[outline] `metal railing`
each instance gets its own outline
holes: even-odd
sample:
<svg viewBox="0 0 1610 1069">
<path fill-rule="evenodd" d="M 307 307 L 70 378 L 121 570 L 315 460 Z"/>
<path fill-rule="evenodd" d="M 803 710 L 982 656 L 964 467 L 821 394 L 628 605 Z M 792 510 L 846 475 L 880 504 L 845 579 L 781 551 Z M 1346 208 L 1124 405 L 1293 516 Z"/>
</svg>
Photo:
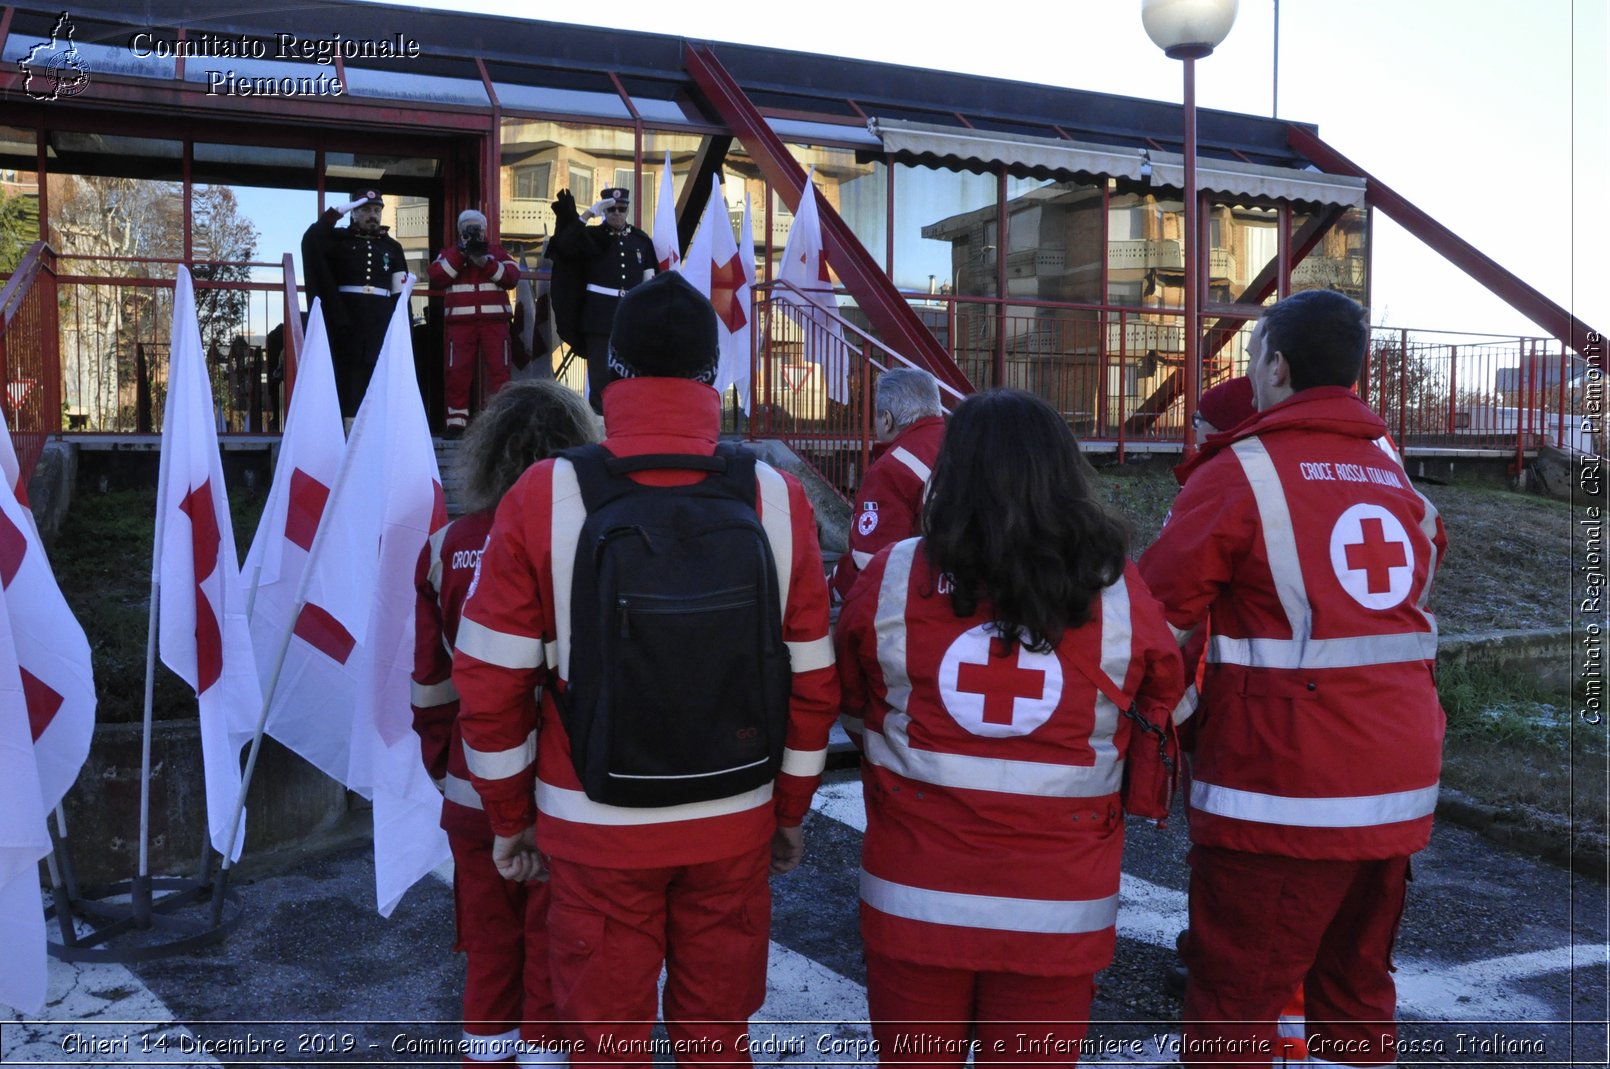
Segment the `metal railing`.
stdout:
<svg viewBox="0 0 1610 1069">
<path fill-rule="evenodd" d="M 174 261 L 63 257 L 36 243 L 1 293 L 0 364 L 5 371 L 7 416 L 27 468 L 51 432 L 150 433 L 159 428 L 166 383 Z M 1048 400 L 1088 445 L 1117 451 L 1177 449 L 1186 417 L 1180 395 L 1184 323 L 1180 309 L 912 294 L 910 304 L 974 385 L 1022 387 Z M 1579 430 L 1586 364 L 1553 339 L 1495 337 L 1377 328 L 1359 390 L 1404 448 L 1468 449 L 1515 457 L 1517 464 L 1542 444 L 1602 450 Z M 729 412 L 723 422 L 752 436 L 782 439 L 846 493 L 852 492 L 871 454 L 871 383 L 879 372 L 911 361 L 884 345 L 852 302 L 807 316 L 797 310 L 808 301 L 781 281 L 755 287 L 750 416 Z M 294 374 L 294 359 L 287 359 L 283 390 L 274 371 L 281 349 L 268 338 L 274 327 L 290 324 L 289 354 L 301 347 L 293 260 L 288 254 L 279 264 L 242 265 L 279 271 L 279 281 L 219 281 L 197 277 L 198 302 L 210 294 L 238 294 L 236 301 L 215 301 L 208 360 L 221 431 L 277 433 Z M 1221 309 L 1205 316 L 1204 387 L 1243 371 L 1249 320 Z"/>
<path fill-rule="evenodd" d="M 1011 386 L 1037 394 L 1058 410 L 1085 444 L 1117 451 L 1176 449 L 1182 443 L 1185 414 L 1178 384 L 1183 363 L 1183 314 L 1178 310 L 929 295 L 910 297 L 911 304 L 975 387 Z M 1602 450 L 1579 429 L 1580 395 L 1588 366 L 1553 339 L 1449 335 L 1399 329 L 1375 329 L 1359 390 L 1403 448 L 1472 450 L 1524 460 L 1543 444 Z M 910 361 L 884 347 L 850 303 L 807 319 L 791 309 L 786 283 L 756 286 L 751 436 L 782 439 L 844 493 L 851 494 L 870 454 L 871 382 L 880 371 Z M 1204 316 L 1204 389 L 1245 370 L 1252 318 L 1216 312 Z"/>
<path fill-rule="evenodd" d="M 45 242 L 34 242 L 0 293 L 0 381 L 5 385 L 0 404 L 17 453 L 23 486 L 31 474 L 49 436 L 61 430 L 60 369 L 58 346 L 56 254 Z"/>
<path fill-rule="evenodd" d="M 1382 416 L 1397 441 L 1408 446 L 1513 451 L 1517 464 L 1524 464 L 1525 454 L 1545 445 L 1601 453 L 1603 445 L 1582 429 L 1582 403 L 1590 366 L 1554 339 L 1422 332 L 1377 327 L 1372 333 L 1370 351 L 1359 393 Z"/>
<path fill-rule="evenodd" d="M 65 430 L 99 433 L 155 433 L 161 427 L 168 372 L 174 278 L 181 260 L 162 258 L 113 258 L 63 255 L 58 291 L 62 417 Z M 243 270 L 216 271 L 205 264 L 192 266 L 198 311 L 220 433 L 278 433 L 283 410 L 280 384 L 285 282 L 236 280 Z M 281 263 L 228 264 L 232 268 L 284 270 Z"/>
</svg>

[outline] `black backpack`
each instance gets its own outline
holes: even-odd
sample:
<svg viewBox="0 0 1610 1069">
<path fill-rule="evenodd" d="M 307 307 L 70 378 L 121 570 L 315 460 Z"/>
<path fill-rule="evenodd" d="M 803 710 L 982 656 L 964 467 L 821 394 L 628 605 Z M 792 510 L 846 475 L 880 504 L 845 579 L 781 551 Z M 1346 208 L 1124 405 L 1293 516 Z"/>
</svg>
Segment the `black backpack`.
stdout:
<svg viewBox="0 0 1610 1069">
<path fill-rule="evenodd" d="M 574 469 L 587 513 L 577 544 L 571 596 L 571 637 L 568 688 L 556 697 L 579 780 L 590 800 L 618 806 L 661 807 L 729 797 L 773 781 L 781 765 L 791 687 L 790 659 L 782 637 L 779 591 L 771 548 L 757 513 L 755 460 L 732 445 L 722 444 L 714 456 L 656 455 L 615 458 L 599 445 L 563 451 Z M 648 486 L 633 481 L 628 473 L 664 469 L 708 471 L 702 482 L 683 486 Z"/>
</svg>

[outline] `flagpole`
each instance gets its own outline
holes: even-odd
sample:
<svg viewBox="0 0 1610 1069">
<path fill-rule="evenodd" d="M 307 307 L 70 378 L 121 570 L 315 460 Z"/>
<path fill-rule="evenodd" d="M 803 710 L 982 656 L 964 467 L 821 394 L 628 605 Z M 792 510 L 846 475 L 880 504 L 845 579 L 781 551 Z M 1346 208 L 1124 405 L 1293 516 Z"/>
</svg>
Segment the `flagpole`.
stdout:
<svg viewBox="0 0 1610 1069">
<path fill-rule="evenodd" d="M 135 925 L 142 930 L 151 926 L 151 884 L 148 852 L 151 763 L 151 749 L 153 730 L 154 678 L 158 643 L 161 564 L 165 542 L 165 519 L 171 464 L 164 450 L 160 455 L 148 620 L 148 636 L 142 722 L 142 757 L 140 789 L 138 871 L 131 885 L 131 904 Z M 167 444 L 172 405 L 166 405 L 164 412 L 163 445 Z"/>
<path fill-rule="evenodd" d="M 320 552 L 325 542 L 329 525 L 321 521 L 315 531 L 302 572 L 287 625 L 282 635 L 271 676 L 266 686 L 258 720 L 248 755 L 218 879 L 213 886 L 212 915 L 214 926 L 220 921 L 242 811 L 264 735 L 272 703 L 294 633 L 296 622 L 306 605 L 308 592 Z M 322 516 L 332 515 L 348 480 L 356 445 L 370 420 L 356 418 L 342 455 L 342 461 Z M 412 289 L 408 284 L 401 293 L 398 303 L 405 306 Z M 359 416 L 364 412 L 360 405 Z"/>
</svg>

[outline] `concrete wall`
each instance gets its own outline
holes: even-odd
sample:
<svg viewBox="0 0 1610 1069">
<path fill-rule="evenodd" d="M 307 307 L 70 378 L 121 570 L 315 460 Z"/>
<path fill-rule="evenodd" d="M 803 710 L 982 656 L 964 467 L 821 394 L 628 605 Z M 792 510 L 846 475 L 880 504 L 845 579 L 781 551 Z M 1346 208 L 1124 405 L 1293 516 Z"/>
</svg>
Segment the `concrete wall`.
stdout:
<svg viewBox="0 0 1610 1069">
<path fill-rule="evenodd" d="M 136 874 L 138 866 L 142 725 L 108 724 L 97 727 L 88 760 L 64 802 L 73 861 L 81 883 L 94 884 L 126 879 Z M 155 722 L 152 735 L 149 858 L 153 875 L 194 875 L 206 835 L 206 814 L 199 730 L 196 720 Z M 330 828 L 348 812 L 348 795 L 343 787 L 271 739 L 265 738 L 249 791 L 245 856 L 293 845 Z"/>
</svg>

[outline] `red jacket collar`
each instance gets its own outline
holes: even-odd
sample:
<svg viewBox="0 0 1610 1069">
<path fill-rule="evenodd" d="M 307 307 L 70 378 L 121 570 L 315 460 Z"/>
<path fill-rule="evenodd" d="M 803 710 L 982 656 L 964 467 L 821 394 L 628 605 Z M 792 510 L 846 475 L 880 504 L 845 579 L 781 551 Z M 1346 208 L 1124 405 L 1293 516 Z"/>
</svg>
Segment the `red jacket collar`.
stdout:
<svg viewBox="0 0 1610 1069">
<path fill-rule="evenodd" d="M 607 435 L 604 443 L 611 453 L 620 456 L 665 452 L 711 455 L 719 438 L 720 418 L 720 396 L 711 386 L 689 379 L 649 377 L 617 380 L 604 389 L 603 400 Z"/>
<path fill-rule="evenodd" d="M 1319 432 L 1372 440 L 1387 434 L 1386 424 L 1348 387 L 1325 386 L 1300 391 L 1267 410 L 1261 411 L 1229 431 L 1208 436 L 1196 456 L 1175 468 L 1176 479 L 1182 484 L 1201 465 L 1243 439 L 1297 429 L 1306 432 Z"/>
<path fill-rule="evenodd" d="M 911 440 L 935 427 L 943 428 L 946 419 L 942 414 L 922 418 L 907 426 L 888 442 L 873 442 L 870 456 L 871 460 L 876 460 L 892 449 L 903 444 L 908 444 Z"/>
</svg>

